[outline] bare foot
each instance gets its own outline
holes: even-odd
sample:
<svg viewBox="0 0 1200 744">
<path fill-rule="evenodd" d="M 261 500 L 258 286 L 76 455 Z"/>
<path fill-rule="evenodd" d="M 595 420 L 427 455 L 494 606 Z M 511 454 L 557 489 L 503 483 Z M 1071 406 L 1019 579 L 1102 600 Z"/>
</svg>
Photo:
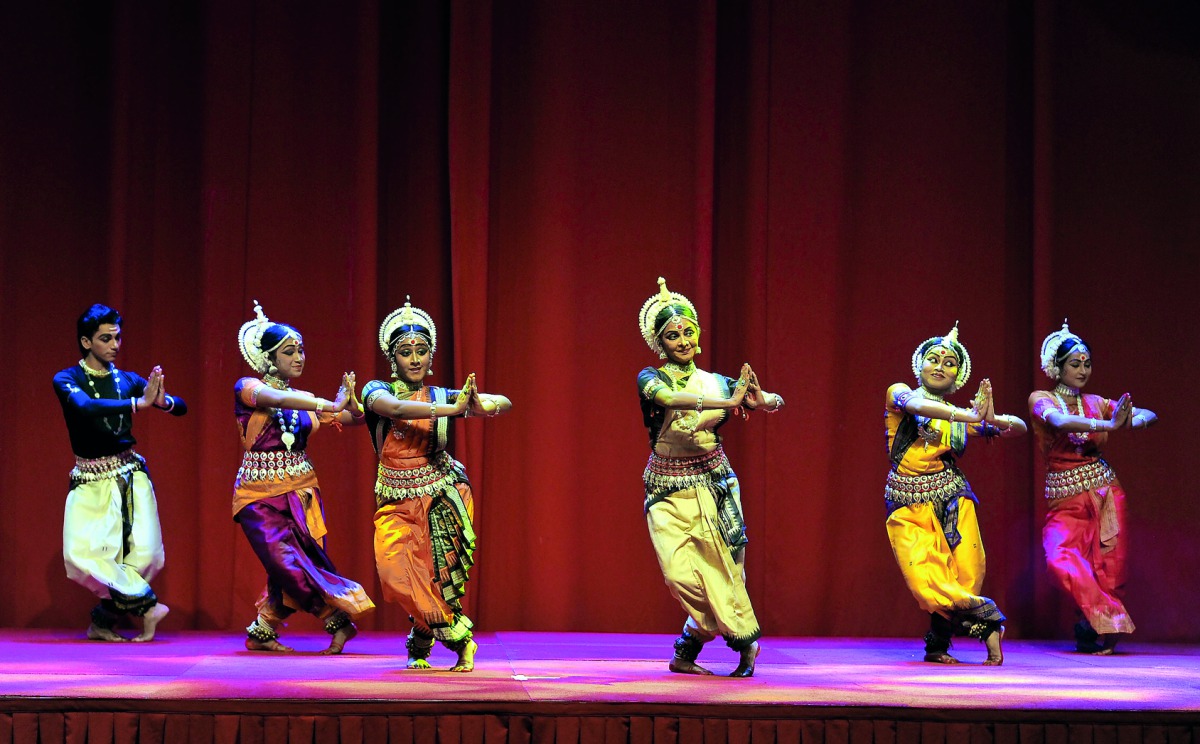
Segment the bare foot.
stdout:
<svg viewBox="0 0 1200 744">
<path fill-rule="evenodd" d="M 987 659 L 982 663 L 986 666 L 1000 666 L 1003 662 L 1002 640 L 1004 633 L 1004 629 L 1002 628 L 991 633 L 984 642 L 986 646 L 988 653 Z"/>
<path fill-rule="evenodd" d="M 672 672 L 685 674 L 708 675 L 713 675 L 713 672 L 691 661 L 676 656 L 671 659 L 668 669 Z"/>
<path fill-rule="evenodd" d="M 268 641 L 260 641 L 256 639 L 247 637 L 245 641 L 245 646 L 247 650 L 254 651 L 264 651 L 282 653 L 294 652 L 293 648 L 283 644 L 276 639 Z"/>
<path fill-rule="evenodd" d="M 458 656 L 457 663 L 448 670 L 451 672 L 471 672 L 474 668 L 474 656 L 478 648 L 477 644 L 472 639 L 468 639 L 466 644 L 457 652 Z"/>
<path fill-rule="evenodd" d="M 112 642 L 126 642 L 130 640 L 114 632 L 112 629 L 102 628 L 93 623 L 88 626 L 86 633 L 86 637 L 90 640 Z"/>
<path fill-rule="evenodd" d="M 737 678 L 747 678 L 753 676 L 755 668 L 755 661 L 761 650 L 760 644 L 756 641 L 748 647 L 740 651 L 740 658 L 738 666 L 729 676 Z"/>
<path fill-rule="evenodd" d="M 143 625 L 143 629 L 141 633 L 132 640 L 135 642 L 146 642 L 152 640 L 155 634 L 157 624 L 169 613 L 169 607 L 159 602 L 149 609 L 142 617 Z"/>
<path fill-rule="evenodd" d="M 944 664 L 956 664 L 960 663 L 959 660 L 945 652 L 940 652 L 936 653 L 926 653 L 923 660 L 926 662 Z"/>
<path fill-rule="evenodd" d="M 344 647 L 346 643 L 357 635 L 357 631 L 356 626 L 349 622 L 340 628 L 332 635 L 331 642 L 328 648 L 320 652 L 321 655 L 333 655 L 342 653 Z"/>
<path fill-rule="evenodd" d="M 431 666 L 426 659 L 409 656 L 406 664 L 406 668 L 412 670 L 424 670 L 431 669 Z"/>
</svg>

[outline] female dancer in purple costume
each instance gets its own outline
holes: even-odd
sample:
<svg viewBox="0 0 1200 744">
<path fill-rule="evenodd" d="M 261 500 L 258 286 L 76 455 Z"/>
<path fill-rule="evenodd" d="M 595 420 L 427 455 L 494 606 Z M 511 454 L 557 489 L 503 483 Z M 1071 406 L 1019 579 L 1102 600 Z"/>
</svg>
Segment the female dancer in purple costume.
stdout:
<svg viewBox="0 0 1200 744">
<path fill-rule="evenodd" d="M 285 619 L 299 608 L 318 617 L 332 638 L 324 654 L 338 654 L 357 631 L 352 619 L 375 607 L 360 585 L 339 575 L 325 551 L 326 528 L 319 486 L 305 447 L 321 424 L 357 424 L 363 421 L 361 406 L 354 396 L 354 373 L 345 374 L 334 402 L 291 388 L 291 382 L 303 374 L 305 355 L 302 336 L 291 326 L 270 323 L 256 301 L 256 319 L 241 326 L 238 342 L 246 362 L 263 377 L 242 377 L 235 386 L 235 413 L 245 454 L 234 487 L 233 513 L 268 575 L 267 586 L 257 605 L 258 615 L 247 629 L 246 649 L 284 653 L 294 650 L 278 641 L 278 632 Z"/>
</svg>

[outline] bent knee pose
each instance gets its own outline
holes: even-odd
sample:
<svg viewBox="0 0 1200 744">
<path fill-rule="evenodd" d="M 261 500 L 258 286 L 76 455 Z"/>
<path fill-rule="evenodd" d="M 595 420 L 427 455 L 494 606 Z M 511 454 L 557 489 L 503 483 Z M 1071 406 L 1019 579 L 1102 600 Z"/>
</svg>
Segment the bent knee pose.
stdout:
<svg viewBox="0 0 1200 744">
<path fill-rule="evenodd" d="M 128 641 L 114 630 L 117 623 L 128 614 L 141 618 L 142 630 L 132 641 L 150 641 L 169 607 L 159 602 L 149 583 L 164 565 L 164 551 L 154 490 L 143 458 L 132 449 L 136 443 L 131 430 L 136 412 L 157 409 L 179 417 L 187 412 L 183 399 L 166 394 L 162 367 L 155 366 L 147 378 L 117 368 L 115 364 L 122 342 L 122 318 L 116 310 L 96 303 L 77 320 L 77 336 L 81 358 L 79 363 L 57 373 L 53 380 L 76 459 L 64 512 L 63 553 L 68 577 L 95 593 L 102 601 L 93 609 L 86 637 L 93 640 Z"/>
<path fill-rule="evenodd" d="M 233 515 L 266 571 L 268 584 L 257 604 L 258 615 L 247 629 L 246 649 L 258 651 L 288 652 L 294 650 L 277 640 L 285 619 L 299 609 L 320 618 L 332 639 L 324 654 L 337 654 L 357 632 L 352 620 L 375 606 L 358 583 L 340 576 L 325 550 L 327 532 L 320 488 L 306 451 L 308 441 L 322 424 L 355 424 L 364 421 L 360 406 L 354 398 L 354 373 L 345 374 L 333 403 L 291 386 L 303 373 L 306 358 L 302 335 L 289 325 L 269 322 L 256 301 L 256 319 L 244 324 L 239 333 L 239 346 L 246 361 L 261 377 L 240 378 L 234 388 L 234 409 L 244 453 L 234 486 Z"/>
<path fill-rule="evenodd" d="M 713 673 L 695 662 L 704 644 L 719 635 L 740 657 L 732 677 L 751 677 L 754 672 L 761 633 L 746 587 L 744 565 L 746 543 L 739 482 L 722 448 L 720 429 L 733 409 L 778 411 L 784 402 L 781 396 L 763 391 L 750 365 L 744 365 L 737 380 L 697 368 L 693 357 L 700 353 L 701 330 L 694 306 L 684 295 L 667 291 L 665 280 L 659 277 L 659 292 L 645 302 L 638 319 L 645 342 L 666 362 L 661 368 L 645 367 L 637 377 L 644 423 L 648 430 L 651 453 L 644 475 L 645 515 L 651 539 L 666 585 L 688 615 L 668 668 L 673 672 L 707 675 Z"/>
<path fill-rule="evenodd" d="M 1157 420 L 1154 412 L 1133 406 L 1128 392 L 1115 401 L 1082 392 L 1092 373 L 1092 354 L 1085 342 L 1070 331 L 1067 322 L 1043 341 L 1040 361 L 1043 372 L 1057 384 L 1051 391 L 1035 391 L 1029 398 L 1031 420 L 1040 449 L 1045 459 L 1047 512 L 1042 535 L 1047 567 L 1057 586 L 1073 597 L 1081 616 L 1075 627 L 1077 651 L 1111 655 L 1121 634 L 1133 633 L 1135 626 L 1121 600 L 1126 579 L 1125 492 L 1112 469 L 1101 455 L 1109 433 L 1122 428 L 1143 428 Z"/>
<path fill-rule="evenodd" d="M 984 378 L 969 410 L 952 405 L 944 397 L 960 389 L 970 377 L 971 363 L 965 347 L 958 341 L 957 325 L 946 336 L 930 338 L 918 346 L 912 357 L 912 370 L 919 384 L 915 391 L 902 382 L 890 386 L 885 397 L 885 428 L 892 466 L 885 489 L 886 525 L 893 552 L 906 583 L 922 610 L 930 613 L 931 625 L 925 637 L 925 662 L 953 664 L 959 661 L 948 653 L 953 635 L 967 635 L 985 642 L 987 650 L 986 666 L 1003 663 L 1002 641 L 1004 615 L 992 600 L 980 594 L 985 574 L 985 555 L 976 515 L 978 500 L 955 462 L 965 451 L 968 436 L 1007 436 L 1025 433 L 1025 423 L 1015 416 L 994 414 L 991 383 Z"/>
<path fill-rule="evenodd" d="M 507 397 L 477 392 L 473 373 L 459 391 L 424 385 L 437 347 L 437 330 L 429 315 L 407 303 L 388 315 L 380 326 L 379 343 L 392 368 L 395 382 L 373 381 L 364 386 L 363 395 L 372 442 L 379 461 L 376 486 L 375 543 L 376 564 L 386 598 L 398 603 L 409 615 L 413 625 L 406 643 L 409 669 L 426 669 L 434 641 L 439 640 L 458 657 L 450 672 L 472 672 L 476 649 L 470 620 L 461 605 L 475 548 L 472 490 L 462 465 L 445 451 L 450 417 L 495 416 L 511 409 Z"/>
</svg>

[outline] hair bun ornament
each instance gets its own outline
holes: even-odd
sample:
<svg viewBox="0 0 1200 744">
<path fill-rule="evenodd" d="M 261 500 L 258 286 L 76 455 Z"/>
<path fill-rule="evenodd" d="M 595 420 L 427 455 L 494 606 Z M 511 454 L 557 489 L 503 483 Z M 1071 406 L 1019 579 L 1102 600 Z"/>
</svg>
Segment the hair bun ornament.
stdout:
<svg viewBox="0 0 1200 744">
<path fill-rule="evenodd" d="M 270 324 L 269 320 L 265 315 L 262 307 L 257 300 L 253 300 L 256 318 L 243 324 L 238 333 L 238 340 L 239 348 L 244 359 L 250 367 L 260 374 L 265 373 L 268 367 L 268 357 L 261 347 L 261 341 L 263 334 Z"/>
<path fill-rule="evenodd" d="M 1082 338 L 1070 331 L 1067 318 L 1064 319 L 1061 329 L 1053 332 L 1046 337 L 1042 343 L 1040 355 L 1041 369 L 1050 379 L 1057 380 L 1062 371 L 1055 363 L 1055 359 L 1062 344 L 1072 338 L 1082 344 Z"/>
<path fill-rule="evenodd" d="M 431 356 L 436 352 L 437 342 L 437 333 L 435 324 L 429 314 L 418 308 L 411 306 L 410 296 L 406 295 L 406 301 L 404 305 L 388 314 L 383 321 L 379 330 L 379 345 L 386 358 L 390 357 L 389 340 L 396 329 L 406 325 L 423 327 L 428 330 Z"/>
<path fill-rule="evenodd" d="M 946 335 L 932 337 L 919 344 L 912 356 L 912 371 L 917 380 L 920 381 L 920 373 L 924 355 L 930 349 L 937 346 L 944 346 L 954 352 L 959 358 L 959 370 L 956 376 L 952 392 L 959 390 L 965 385 L 971 375 L 971 359 L 965 347 L 958 339 L 958 322 L 957 319 L 954 326 Z"/>
<path fill-rule="evenodd" d="M 668 291 L 665 278 L 659 276 L 657 280 L 659 288 L 658 292 L 645 301 L 639 314 L 639 325 L 642 335 L 650 350 L 656 352 L 660 358 L 666 358 L 666 354 L 658 337 L 659 329 L 655 327 L 655 318 L 662 309 L 674 304 L 683 305 L 691 314 L 688 320 L 692 322 L 699 328 L 698 314 L 692 302 L 685 295 Z"/>
</svg>

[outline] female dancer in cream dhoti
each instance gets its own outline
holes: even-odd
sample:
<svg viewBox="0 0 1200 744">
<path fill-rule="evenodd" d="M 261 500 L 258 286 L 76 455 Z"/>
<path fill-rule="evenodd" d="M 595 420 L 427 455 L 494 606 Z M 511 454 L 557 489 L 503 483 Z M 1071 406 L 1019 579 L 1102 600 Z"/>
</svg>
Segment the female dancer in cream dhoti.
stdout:
<svg viewBox="0 0 1200 744">
<path fill-rule="evenodd" d="M 646 521 L 666 584 L 688 616 L 668 667 L 672 672 L 707 675 L 713 673 L 695 662 L 704 644 L 719 635 L 740 657 L 731 677 L 753 676 L 761 632 L 746 588 L 744 566 L 747 539 L 743 523 L 740 484 L 722 448 L 719 430 L 734 409 L 776 411 L 785 404 L 781 396 L 763 391 L 753 370 L 746 363 L 737 380 L 697 368 L 694 359 L 700 352 L 701 329 L 694 305 L 684 296 L 667 290 L 665 280 L 659 277 L 659 292 L 646 301 L 638 318 L 645 343 L 666 362 L 661 368 L 645 367 L 637 377 L 644 423 L 648 430 L 651 453 L 644 475 Z"/>
</svg>

